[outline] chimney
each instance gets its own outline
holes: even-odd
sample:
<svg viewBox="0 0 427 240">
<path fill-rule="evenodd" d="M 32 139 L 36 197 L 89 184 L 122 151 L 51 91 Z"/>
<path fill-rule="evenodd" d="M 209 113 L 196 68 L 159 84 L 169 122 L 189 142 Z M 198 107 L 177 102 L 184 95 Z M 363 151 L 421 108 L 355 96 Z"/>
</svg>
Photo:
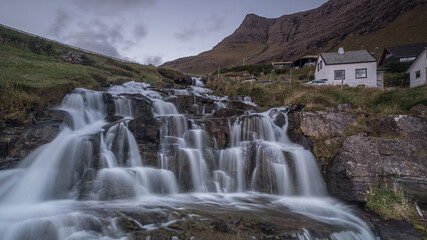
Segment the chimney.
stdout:
<svg viewBox="0 0 427 240">
<path fill-rule="evenodd" d="M 340 55 L 344 54 L 344 48 L 342 47 L 340 47 L 338 51 L 338 52 Z"/>
</svg>

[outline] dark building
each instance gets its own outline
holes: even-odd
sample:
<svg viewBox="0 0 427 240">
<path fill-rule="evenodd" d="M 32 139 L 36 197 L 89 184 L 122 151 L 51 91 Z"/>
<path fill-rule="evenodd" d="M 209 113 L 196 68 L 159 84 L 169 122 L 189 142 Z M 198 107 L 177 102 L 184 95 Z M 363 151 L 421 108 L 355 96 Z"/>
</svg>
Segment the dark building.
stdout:
<svg viewBox="0 0 427 240">
<path fill-rule="evenodd" d="M 297 69 L 310 66 L 315 66 L 317 62 L 318 55 L 307 55 L 293 61 L 290 67 L 294 69 Z"/>
<path fill-rule="evenodd" d="M 386 47 L 383 52 L 379 60 L 378 65 L 378 66 L 382 66 L 387 63 L 392 62 L 407 62 L 414 61 L 427 46 L 427 42 L 421 42 L 423 43 L 418 43 L 405 45 Z"/>
</svg>

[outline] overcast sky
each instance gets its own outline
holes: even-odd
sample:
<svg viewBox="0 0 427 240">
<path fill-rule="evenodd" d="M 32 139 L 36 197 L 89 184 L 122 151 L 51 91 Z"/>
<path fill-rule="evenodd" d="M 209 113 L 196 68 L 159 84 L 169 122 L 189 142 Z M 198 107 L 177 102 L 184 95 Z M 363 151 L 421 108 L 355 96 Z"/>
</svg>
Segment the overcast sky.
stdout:
<svg viewBox="0 0 427 240">
<path fill-rule="evenodd" d="M 158 65 L 164 62 L 187 56 L 195 55 L 211 49 L 224 38 L 232 33 L 240 25 L 246 14 L 251 13 L 270 18 L 317 8 L 327 0 L 194 0 L 0 0 L 0 23 L 39 35 L 83 48 L 113 56 L 137 61 L 141 63 Z"/>
</svg>

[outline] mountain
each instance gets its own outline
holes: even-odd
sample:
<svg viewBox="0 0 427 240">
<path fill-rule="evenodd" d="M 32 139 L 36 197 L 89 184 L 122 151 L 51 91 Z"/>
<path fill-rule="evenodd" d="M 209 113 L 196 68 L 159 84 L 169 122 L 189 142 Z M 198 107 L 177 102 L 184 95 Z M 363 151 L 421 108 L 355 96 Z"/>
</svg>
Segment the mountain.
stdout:
<svg viewBox="0 0 427 240">
<path fill-rule="evenodd" d="M 385 46 L 427 41 L 427 1 L 423 0 L 331 0 L 316 9 L 275 18 L 266 18 L 252 14 L 247 15 L 238 29 L 232 34 L 223 40 L 211 50 L 202 53 L 196 56 L 181 58 L 164 64 L 163 66 L 175 68 L 185 72 L 198 73 L 210 73 L 219 67 L 228 67 L 241 65 L 244 60 L 247 64 L 266 63 L 276 61 L 288 61 L 303 55 L 333 50 L 341 46 L 353 50 L 364 48 L 374 52 L 377 46 L 380 52 Z"/>
</svg>

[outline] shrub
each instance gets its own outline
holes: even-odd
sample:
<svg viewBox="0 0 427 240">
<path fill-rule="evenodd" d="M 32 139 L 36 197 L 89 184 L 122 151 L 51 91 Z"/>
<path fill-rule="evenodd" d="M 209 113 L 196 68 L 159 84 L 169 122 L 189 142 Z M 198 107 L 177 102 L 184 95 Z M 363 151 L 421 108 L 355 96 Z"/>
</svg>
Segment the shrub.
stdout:
<svg viewBox="0 0 427 240">
<path fill-rule="evenodd" d="M 298 80 L 303 80 L 307 79 L 307 75 L 305 74 L 300 75 L 298 76 Z"/>
<path fill-rule="evenodd" d="M 165 78 L 169 79 L 176 80 L 184 78 L 185 75 L 181 72 L 173 69 L 167 68 L 157 68 L 158 72 Z"/>
<path fill-rule="evenodd" d="M 31 39 L 28 44 L 28 46 L 31 52 L 38 54 L 42 54 L 41 53 L 43 47 L 41 41 L 38 39 Z"/>
<path fill-rule="evenodd" d="M 384 78 L 385 82 L 384 83 L 385 87 L 408 87 L 410 84 L 410 77 L 408 73 L 404 72 L 397 72 L 395 73 L 386 73 Z"/>
<path fill-rule="evenodd" d="M 288 74 L 290 72 L 290 68 L 288 67 L 284 67 L 281 69 L 281 73 L 284 74 Z"/>
<path fill-rule="evenodd" d="M 411 65 L 412 65 L 413 61 L 409 62 L 391 62 L 384 65 L 384 67 L 388 69 L 389 72 L 394 73 L 406 73 L 406 72 Z"/>
</svg>

